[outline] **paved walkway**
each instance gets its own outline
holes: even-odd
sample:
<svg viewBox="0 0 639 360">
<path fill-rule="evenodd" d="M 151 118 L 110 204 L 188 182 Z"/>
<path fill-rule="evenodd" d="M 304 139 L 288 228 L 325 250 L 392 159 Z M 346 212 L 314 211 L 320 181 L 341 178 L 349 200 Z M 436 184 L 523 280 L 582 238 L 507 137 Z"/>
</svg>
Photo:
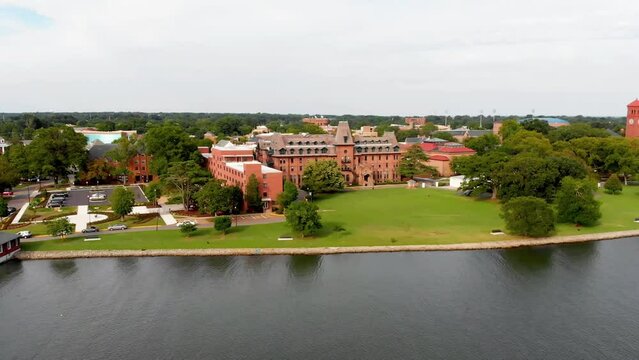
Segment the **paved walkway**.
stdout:
<svg viewBox="0 0 639 360">
<path fill-rule="evenodd" d="M 162 205 L 162 206 L 159 210 L 159 212 L 160 216 L 167 226 L 168 225 L 173 225 L 177 223 L 177 221 L 170 211 L 171 211 L 171 207 L 167 205 Z M 180 204 L 180 208 L 184 208 L 181 206 Z"/>
<path fill-rule="evenodd" d="M 107 218 L 107 215 L 97 214 L 89 214 L 89 210 L 88 205 L 80 205 L 77 209 L 77 214 L 68 216 L 68 221 L 76 225 L 75 232 L 80 232 L 88 227 L 88 223 L 92 222 L 101 221 Z"/>
<path fill-rule="evenodd" d="M 26 203 L 24 204 L 23 204 L 19 211 L 12 221 L 11 224 L 14 225 L 19 223 L 22 217 L 28 208 L 30 204 Z"/>
</svg>

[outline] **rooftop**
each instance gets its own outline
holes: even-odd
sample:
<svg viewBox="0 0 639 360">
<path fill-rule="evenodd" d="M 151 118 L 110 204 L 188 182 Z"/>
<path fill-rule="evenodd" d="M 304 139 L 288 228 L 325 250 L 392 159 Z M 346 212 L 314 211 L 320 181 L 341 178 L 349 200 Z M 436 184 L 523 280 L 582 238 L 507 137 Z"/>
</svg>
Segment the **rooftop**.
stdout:
<svg viewBox="0 0 639 360">
<path fill-rule="evenodd" d="M 246 164 L 250 164 L 261 165 L 261 171 L 263 174 L 276 173 L 281 173 L 281 171 L 262 165 L 260 162 L 253 160 L 255 161 L 241 162 L 229 162 L 225 163 L 225 165 L 231 168 L 240 172 L 244 172 L 244 165 Z"/>
</svg>

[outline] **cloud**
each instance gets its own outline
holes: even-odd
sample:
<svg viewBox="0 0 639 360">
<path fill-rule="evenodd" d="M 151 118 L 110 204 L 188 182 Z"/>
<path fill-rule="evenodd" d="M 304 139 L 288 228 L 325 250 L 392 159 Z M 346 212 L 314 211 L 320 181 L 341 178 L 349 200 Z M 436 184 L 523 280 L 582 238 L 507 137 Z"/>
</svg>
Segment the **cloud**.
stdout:
<svg viewBox="0 0 639 360">
<path fill-rule="evenodd" d="M 0 57 L 0 111 L 76 111 L 93 110 L 263 112 L 418 114 L 448 111 L 452 114 L 472 113 L 495 108 L 500 114 L 523 114 L 535 108 L 537 113 L 621 115 L 627 102 L 639 96 L 634 79 L 639 78 L 639 21 L 639 3 L 632 0 L 538 0 L 533 2 L 521 0 L 431 0 L 427 1 L 331 0 L 312 2 L 293 0 L 184 0 L 91 0 L 15 0 L 11 6 L 32 15 L 0 15 L 0 24 L 11 24 L 12 31 L 0 37 L 0 49 L 11 49 Z M 32 16 L 46 20 L 27 20 Z"/>
</svg>

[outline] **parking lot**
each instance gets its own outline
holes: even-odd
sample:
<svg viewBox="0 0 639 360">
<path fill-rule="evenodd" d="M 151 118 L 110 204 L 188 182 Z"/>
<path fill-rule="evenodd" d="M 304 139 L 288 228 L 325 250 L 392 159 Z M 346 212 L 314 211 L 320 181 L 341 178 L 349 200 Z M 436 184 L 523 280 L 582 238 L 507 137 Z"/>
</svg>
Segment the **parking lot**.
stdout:
<svg viewBox="0 0 639 360">
<path fill-rule="evenodd" d="M 66 199 L 64 206 L 70 206 L 89 205 L 94 206 L 109 205 L 108 199 L 113 191 L 114 187 L 100 187 L 99 189 L 95 188 L 87 189 L 76 189 L 68 191 L 69 195 Z M 126 187 L 135 194 L 135 199 L 136 203 L 140 203 L 149 201 L 138 186 Z M 96 193 L 104 193 L 106 196 L 106 200 L 102 201 L 89 201 L 89 196 Z"/>
</svg>

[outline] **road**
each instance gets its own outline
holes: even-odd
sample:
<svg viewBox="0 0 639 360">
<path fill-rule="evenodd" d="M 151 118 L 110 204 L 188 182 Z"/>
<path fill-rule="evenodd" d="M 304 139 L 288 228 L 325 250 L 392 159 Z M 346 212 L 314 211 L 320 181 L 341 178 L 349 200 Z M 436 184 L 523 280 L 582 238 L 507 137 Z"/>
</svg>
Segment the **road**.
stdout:
<svg viewBox="0 0 639 360">
<path fill-rule="evenodd" d="M 276 214 L 245 214 L 232 217 L 233 222 L 233 226 L 242 226 L 277 223 L 284 222 L 285 220 L 284 216 Z M 107 231 L 101 233 L 105 234 L 126 233 L 130 233 L 147 231 L 151 231 L 155 230 L 155 226 L 151 226 L 137 227 L 119 231 Z M 198 228 L 210 228 L 214 227 L 214 223 L 207 220 L 212 218 L 194 218 L 198 223 Z M 23 239 L 22 242 L 31 242 L 53 240 L 59 239 L 59 237 L 45 236 L 39 236 L 28 239 Z M 174 230 L 177 228 L 176 225 L 158 225 L 158 231 Z M 72 238 L 92 236 L 96 236 L 95 232 L 91 234 L 75 233 L 67 236 L 66 238 Z M 182 221 L 186 219 L 181 219 L 178 221 Z"/>
<path fill-rule="evenodd" d="M 39 189 L 39 184 L 30 184 L 27 188 L 23 188 L 18 190 L 14 190 L 14 195 L 9 201 L 9 205 L 7 206 L 14 207 L 19 209 L 25 204 L 29 201 L 28 191 L 33 192 Z M 52 179 L 47 181 L 43 181 L 40 186 L 44 186 L 53 185 Z"/>
</svg>

